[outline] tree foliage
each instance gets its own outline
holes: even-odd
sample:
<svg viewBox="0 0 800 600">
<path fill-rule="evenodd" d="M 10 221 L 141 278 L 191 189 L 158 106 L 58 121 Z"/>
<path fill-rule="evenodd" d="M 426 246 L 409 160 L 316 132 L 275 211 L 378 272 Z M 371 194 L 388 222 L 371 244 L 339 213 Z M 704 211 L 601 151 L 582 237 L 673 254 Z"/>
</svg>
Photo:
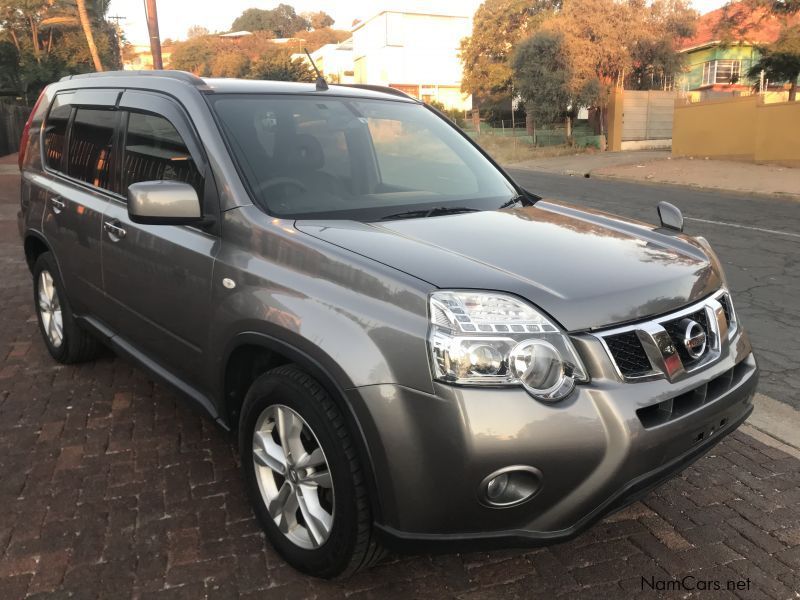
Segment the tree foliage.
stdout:
<svg viewBox="0 0 800 600">
<path fill-rule="evenodd" d="M 258 79 L 269 79 L 287 81 L 314 81 L 315 75 L 303 59 L 292 59 L 292 50 L 299 50 L 296 46 L 275 43 L 270 32 L 262 31 L 240 39 L 224 39 L 214 35 L 203 36 L 176 43 L 173 48 L 171 59 L 171 68 L 185 70 L 204 77 L 224 77 Z"/>
<path fill-rule="evenodd" d="M 317 30 L 332 27 L 335 21 L 329 14 L 323 11 L 318 11 L 314 12 L 307 12 L 300 15 L 304 18 L 311 28 Z"/>
<path fill-rule="evenodd" d="M 12 44 L 18 56 L 16 83 L 16 91 L 31 101 L 45 85 L 65 75 L 93 71 L 94 66 L 87 42 L 86 33 L 82 30 L 76 0 L 5 0 L 0 9 L 0 40 Z M 86 0 L 86 16 L 102 65 L 107 68 L 121 68 L 118 36 L 115 27 L 104 19 L 109 5 L 107 0 Z"/>
<path fill-rule="evenodd" d="M 249 74 L 249 78 L 254 79 L 280 81 L 289 81 L 312 82 L 316 79 L 316 75 L 306 61 L 300 58 L 292 59 L 290 53 L 284 50 L 280 50 L 272 54 L 265 55 L 253 64 Z"/>
<path fill-rule="evenodd" d="M 305 18 L 297 14 L 292 6 L 285 4 L 279 4 L 276 8 L 268 10 L 253 8 L 245 10 L 232 24 L 232 31 L 269 31 L 277 38 L 285 38 L 290 37 L 302 30 L 308 29 L 310 25 Z"/>
<path fill-rule="evenodd" d="M 775 82 L 790 82 L 791 86 L 789 96 L 789 101 L 795 101 L 797 97 L 798 78 L 800 77 L 800 26 L 784 29 L 778 40 L 773 44 L 759 48 L 761 57 L 749 70 L 748 77 L 754 80 L 759 80 L 762 70 L 768 80 Z"/>
<path fill-rule="evenodd" d="M 513 55 L 512 66 L 514 73 L 515 89 L 525 101 L 526 111 L 533 116 L 535 123 L 554 123 L 564 118 L 569 108 L 575 105 L 578 100 L 572 87 L 573 79 L 571 67 L 565 47 L 564 35 L 560 31 L 540 30 L 518 44 Z"/>
<path fill-rule="evenodd" d="M 696 13 L 690 9 L 686 0 L 656 0 L 650 3 L 643 0 L 564 0 L 562 9 L 543 20 L 531 37 L 520 43 L 514 59 L 514 82 L 526 104 L 526 108 L 543 118 L 554 118 L 555 113 L 566 114 L 568 107 L 586 106 L 600 109 L 601 119 L 612 87 L 622 84 L 623 80 L 634 81 L 634 87 L 648 88 L 656 78 L 673 75 L 681 70 L 684 58 L 678 51 L 676 39 L 692 34 Z M 538 104 L 558 100 L 557 109 Z M 546 65 L 530 65 L 538 60 Z M 537 59 L 536 52 L 541 52 L 543 58 Z"/>
<path fill-rule="evenodd" d="M 188 28 L 187 33 L 187 39 L 191 39 L 208 35 L 211 33 L 206 27 L 198 25 L 193 25 Z"/>
<path fill-rule="evenodd" d="M 560 6 L 560 0 L 485 0 L 474 14 L 472 35 L 462 41 L 460 51 L 463 66 L 462 91 L 479 96 L 483 102 L 494 104 L 511 101 L 512 73 L 510 61 L 514 44 L 531 32 L 544 16 Z"/>
<path fill-rule="evenodd" d="M 339 43 L 349 38 L 352 35 L 347 31 L 329 28 L 322 28 L 304 32 L 300 32 L 295 36 L 305 40 L 303 47 L 308 49 L 310 53 L 313 52 L 322 46 L 328 44 Z"/>
</svg>

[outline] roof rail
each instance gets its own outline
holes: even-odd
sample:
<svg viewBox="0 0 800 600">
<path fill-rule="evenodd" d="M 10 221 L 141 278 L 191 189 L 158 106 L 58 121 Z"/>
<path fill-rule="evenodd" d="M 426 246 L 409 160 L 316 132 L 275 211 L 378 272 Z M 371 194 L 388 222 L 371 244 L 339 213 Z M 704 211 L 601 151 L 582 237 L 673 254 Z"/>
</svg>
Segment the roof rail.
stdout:
<svg viewBox="0 0 800 600">
<path fill-rule="evenodd" d="M 119 71 L 93 72 L 62 77 L 60 81 L 64 81 L 78 79 L 103 78 L 107 78 L 131 76 L 143 76 L 168 78 L 182 81 L 191 85 L 198 87 L 206 85 L 204 81 L 199 77 L 188 72 L 175 70 L 117 70 Z"/>
<path fill-rule="evenodd" d="M 368 84 L 337 84 L 342 87 L 349 87 L 363 89 L 378 92 L 380 92 L 413 100 L 419 102 L 418 99 L 398 89 L 387 86 Z"/>
</svg>

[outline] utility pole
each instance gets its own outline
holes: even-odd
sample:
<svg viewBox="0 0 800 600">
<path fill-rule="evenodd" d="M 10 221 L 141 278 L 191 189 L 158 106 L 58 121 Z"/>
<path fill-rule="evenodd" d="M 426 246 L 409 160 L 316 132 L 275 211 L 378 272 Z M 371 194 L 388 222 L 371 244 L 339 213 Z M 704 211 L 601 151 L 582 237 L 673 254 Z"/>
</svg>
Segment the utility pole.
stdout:
<svg viewBox="0 0 800 600">
<path fill-rule="evenodd" d="M 156 70 L 162 70 L 163 66 L 161 50 L 161 43 L 159 33 L 157 13 L 156 0 L 145 0 L 145 12 L 150 40 L 151 50 L 153 61 L 153 68 Z"/>
</svg>

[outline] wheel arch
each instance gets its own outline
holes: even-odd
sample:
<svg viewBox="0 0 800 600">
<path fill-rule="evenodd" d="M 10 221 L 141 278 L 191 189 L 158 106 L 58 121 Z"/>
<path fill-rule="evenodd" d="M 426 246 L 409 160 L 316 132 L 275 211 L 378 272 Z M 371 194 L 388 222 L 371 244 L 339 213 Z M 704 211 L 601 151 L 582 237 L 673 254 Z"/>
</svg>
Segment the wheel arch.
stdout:
<svg viewBox="0 0 800 600">
<path fill-rule="evenodd" d="M 349 427 L 366 477 L 373 520 L 380 522 L 381 510 L 372 459 L 362 426 L 343 388 L 332 374 L 314 357 L 284 341 L 260 332 L 248 331 L 237 334 L 227 346 L 224 356 L 220 386 L 223 402 L 221 413 L 231 431 L 238 436 L 238 421 L 244 397 L 253 380 L 268 370 L 284 364 L 295 364 L 317 380 L 340 409 Z"/>
<path fill-rule="evenodd" d="M 30 271 L 33 272 L 33 268 L 36 261 L 40 255 L 46 252 L 52 252 L 52 249 L 43 236 L 37 232 L 33 231 L 29 231 L 25 233 L 23 244 L 26 262 Z M 54 254 L 54 259 L 58 266 L 58 262 Z"/>
</svg>

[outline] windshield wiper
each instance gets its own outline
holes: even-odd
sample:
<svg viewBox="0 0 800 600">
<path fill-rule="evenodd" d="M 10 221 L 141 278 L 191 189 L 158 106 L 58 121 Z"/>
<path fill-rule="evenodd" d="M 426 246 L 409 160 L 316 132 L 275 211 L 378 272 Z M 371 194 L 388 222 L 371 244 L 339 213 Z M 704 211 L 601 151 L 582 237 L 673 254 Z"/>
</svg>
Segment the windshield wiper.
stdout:
<svg viewBox="0 0 800 600">
<path fill-rule="evenodd" d="M 408 211 L 388 215 L 381 218 L 380 221 L 388 220 L 422 218 L 455 214 L 475 212 L 480 212 L 480 209 L 464 207 L 443 207 L 445 206 L 428 209 L 424 209 Z"/>
</svg>

